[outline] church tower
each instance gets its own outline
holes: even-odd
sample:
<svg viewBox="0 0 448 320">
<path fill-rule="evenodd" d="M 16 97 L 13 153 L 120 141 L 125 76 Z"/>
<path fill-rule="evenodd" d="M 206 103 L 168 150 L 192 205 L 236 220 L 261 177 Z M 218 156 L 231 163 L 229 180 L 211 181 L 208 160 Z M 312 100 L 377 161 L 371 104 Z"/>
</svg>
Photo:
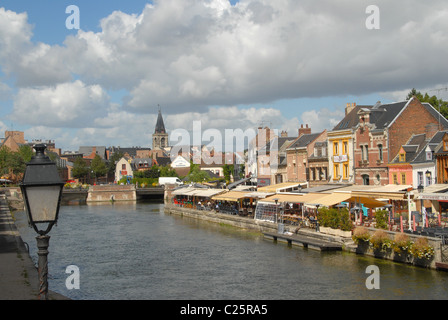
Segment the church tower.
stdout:
<svg viewBox="0 0 448 320">
<path fill-rule="evenodd" d="M 162 116 L 161 111 L 159 108 L 158 115 L 154 133 L 152 136 L 152 141 L 153 149 L 163 149 L 167 147 L 168 147 L 168 135 L 166 132 L 163 119 Z"/>
</svg>

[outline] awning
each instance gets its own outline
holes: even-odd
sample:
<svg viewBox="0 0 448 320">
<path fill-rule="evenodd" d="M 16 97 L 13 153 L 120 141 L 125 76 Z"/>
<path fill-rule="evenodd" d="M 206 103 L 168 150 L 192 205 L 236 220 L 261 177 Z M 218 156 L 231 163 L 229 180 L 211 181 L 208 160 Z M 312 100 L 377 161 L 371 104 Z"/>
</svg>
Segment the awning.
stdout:
<svg viewBox="0 0 448 320">
<path fill-rule="evenodd" d="M 246 190 L 246 197 L 250 198 L 263 199 L 270 196 L 275 194 L 276 193 L 260 192 L 249 192 L 248 194 Z"/>
<path fill-rule="evenodd" d="M 364 204 L 363 205 L 366 207 L 371 208 L 383 207 L 388 203 L 383 202 L 373 198 L 367 197 L 357 197 L 353 196 L 347 201 L 351 202 Z"/>
<path fill-rule="evenodd" d="M 213 200 L 218 201 L 234 201 L 236 202 L 240 200 L 241 199 L 246 198 L 247 191 L 228 191 L 230 192 L 223 193 L 212 197 Z"/>
<path fill-rule="evenodd" d="M 353 190 L 351 193 L 353 197 L 364 197 L 380 199 L 401 200 L 407 200 L 407 193 L 406 189 L 413 188 L 409 185 L 384 185 L 386 186 L 373 187 L 369 189 L 360 190 L 360 191 Z"/>
<path fill-rule="evenodd" d="M 176 190 L 175 190 L 171 193 L 174 195 L 193 195 L 194 192 L 198 190 L 199 189 L 193 188 L 181 188 Z"/>
<path fill-rule="evenodd" d="M 272 193 L 278 192 L 285 191 L 288 189 L 296 189 L 302 184 L 297 182 L 295 183 L 284 183 L 276 184 L 258 188 L 258 191 L 263 192 L 274 192 Z"/>
<path fill-rule="evenodd" d="M 315 203 L 321 205 L 319 206 L 324 206 L 329 207 L 337 204 L 341 202 L 345 202 L 351 198 L 351 194 L 347 193 L 332 193 L 318 199 L 316 199 Z"/>
<path fill-rule="evenodd" d="M 193 193 L 194 197 L 195 196 L 208 198 L 222 193 L 226 191 L 223 189 L 200 189 Z"/>
<path fill-rule="evenodd" d="M 322 198 L 323 197 L 327 195 L 327 194 L 310 193 L 308 194 L 303 195 L 285 194 L 276 194 L 268 197 L 262 200 L 262 202 L 276 203 L 275 202 L 274 198 L 275 200 L 277 198 L 279 203 L 287 202 L 288 203 L 314 203 L 316 199 Z"/>
</svg>

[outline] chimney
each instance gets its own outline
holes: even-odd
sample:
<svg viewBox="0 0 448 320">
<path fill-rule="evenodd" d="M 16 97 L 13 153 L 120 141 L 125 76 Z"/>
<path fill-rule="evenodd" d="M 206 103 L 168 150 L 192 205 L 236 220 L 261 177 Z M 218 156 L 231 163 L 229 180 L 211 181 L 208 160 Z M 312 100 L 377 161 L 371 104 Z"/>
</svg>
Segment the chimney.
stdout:
<svg viewBox="0 0 448 320">
<path fill-rule="evenodd" d="M 287 137 L 288 135 L 286 131 L 282 131 L 281 133 L 281 137 Z"/>
<path fill-rule="evenodd" d="M 302 123 L 300 130 L 299 128 L 298 135 L 299 137 L 305 134 L 311 134 L 311 128 L 308 127 L 308 124 L 306 124 L 306 128 L 303 127 L 303 125 Z"/>
<path fill-rule="evenodd" d="M 345 109 L 345 115 L 346 115 L 352 111 L 356 106 L 356 103 L 347 103 L 347 105 Z"/>
</svg>

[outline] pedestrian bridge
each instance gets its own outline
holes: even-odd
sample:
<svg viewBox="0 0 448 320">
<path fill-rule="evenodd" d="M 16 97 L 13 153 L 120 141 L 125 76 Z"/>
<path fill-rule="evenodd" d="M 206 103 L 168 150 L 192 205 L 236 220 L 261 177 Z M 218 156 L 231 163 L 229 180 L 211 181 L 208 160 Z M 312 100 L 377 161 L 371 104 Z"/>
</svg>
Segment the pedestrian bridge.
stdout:
<svg viewBox="0 0 448 320">
<path fill-rule="evenodd" d="M 88 190 L 84 189 L 64 189 L 63 196 L 63 200 L 68 201 L 72 201 L 79 200 L 77 201 L 96 202 L 123 201 L 134 201 L 146 199 L 157 199 L 163 200 L 164 196 L 164 187 L 141 188 L 137 188 L 133 185 L 99 185 L 95 186 L 91 186 Z"/>
</svg>

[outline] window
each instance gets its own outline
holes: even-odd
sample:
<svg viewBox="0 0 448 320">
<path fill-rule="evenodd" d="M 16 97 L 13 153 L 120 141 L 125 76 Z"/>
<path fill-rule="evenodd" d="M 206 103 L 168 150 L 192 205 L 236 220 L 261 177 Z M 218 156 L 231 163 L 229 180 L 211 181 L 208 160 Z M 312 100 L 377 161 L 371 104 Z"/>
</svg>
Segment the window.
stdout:
<svg viewBox="0 0 448 320">
<path fill-rule="evenodd" d="M 344 164 L 343 167 L 343 178 L 346 179 L 347 179 L 349 174 L 348 169 L 348 164 Z"/>
<path fill-rule="evenodd" d="M 419 171 L 418 173 L 417 171 L 418 185 L 419 186 L 421 185 L 422 186 L 424 185 L 423 176 L 423 172 Z"/>
<path fill-rule="evenodd" d="M 365 185 L 369 185 L 369 175 L 365 174 L 363 176 L 362 174 L 363 184 Z"/>
<path fill-rule="evenodd" d="M 126 164 L 122 164 L 122 170 L 126 170 Z"/>
<path fill-rule="evenodd" d="M 364 146 L 365 152 L 365 159 L 364 160 L 368 161 L 369 159 L 368 146 L 366 146 L 368 145 Z"/>
<path fill-rule="evenodd" d="M 339 143 L 338 142 L 334 142 L 333 145 L 333 154 L 335 155 L 339 155 L 339 152 L 338 147 Z"/>
<path fill-rule="evenodd" d="M 379 156 L 379 160 L 382 161 L 383 161 L 383 146 L 382 144 L 378 144 Z"/>
<path fill-rule="evenodd" d="M 338 179 L 339 175 L 340 175 L 339 170 L 339 164 L 335 164 L 334 167 L 334 179 Z"/>
<path fill-rule="evenodd" d="M 381 177 L 380 174 L 377 174 L 376 177 L 377 182 L 379 185 L 381 181 Z"/>
<path fill-rule="evenodd" d="M 405 153 L 400 153 L 399 156 L 399 161 L 401 162 L 405 162 Z"/>
<path fill-rule="evenodd" d="M 343 141 L 343 147 L 342 154 L 348 154 L 348 141 Z"/>
<path fill-rule="evenodd" d="M 403 173 L 401 175 L 401 184 L 404 184 L 402 185 L 406 184 L 406 175 L 407 174 Z"/>
<path fill-rule="evenodd" d="M 397 186 L 398 182 L 398 178 L 396 173 L 393 173 L 393 184 L 396 184 Z"/>
</svg>

